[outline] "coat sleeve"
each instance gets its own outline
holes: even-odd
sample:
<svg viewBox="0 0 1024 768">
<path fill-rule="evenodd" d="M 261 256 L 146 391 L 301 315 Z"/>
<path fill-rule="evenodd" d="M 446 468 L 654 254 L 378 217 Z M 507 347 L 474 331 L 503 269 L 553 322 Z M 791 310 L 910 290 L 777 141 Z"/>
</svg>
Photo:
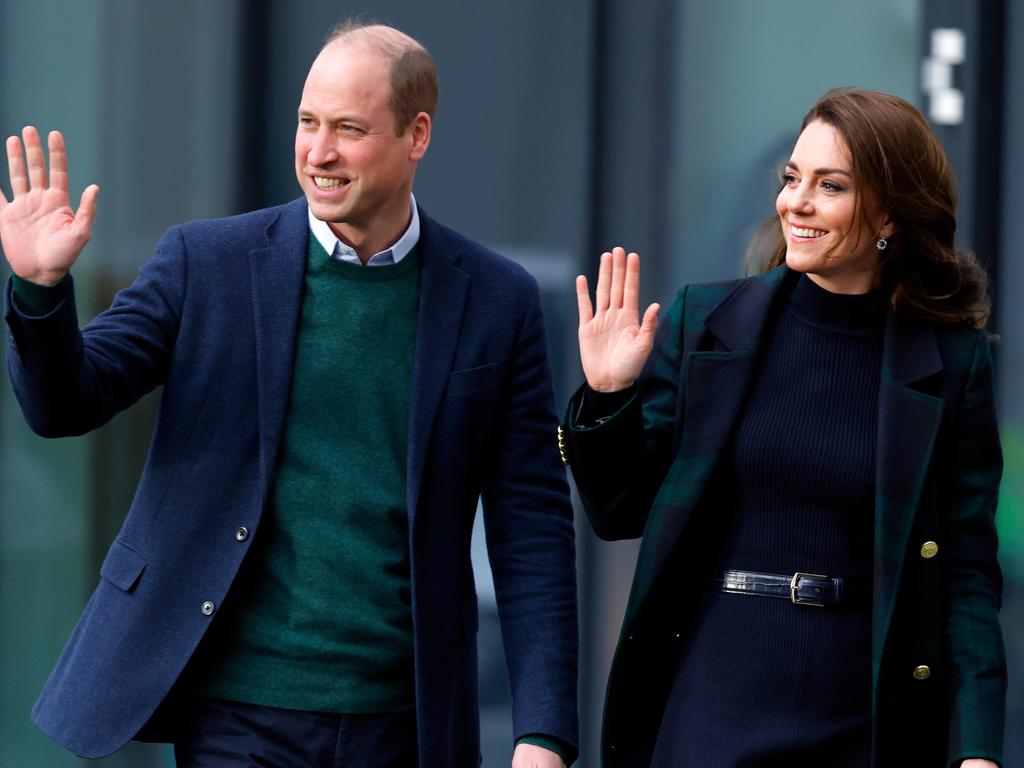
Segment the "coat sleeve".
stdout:
<svg viewBox="0 0 1024 768">
<path fill-rule="evenodd" d="M 10 281 L 5 292 L 5 314 L 9 337 L 7 364 L 15 394 L 28 425 L 38 434 L 45 437 L 80 435 L 100 426 L 163 382 L 177 332 L 185 285 L 184 243 L 179 232 L 174 228 L 162 238 L 153 257 L 142 268 L 132 285 L 119 293 L 111 307 L 79 331 L 73 290 L 49 313 L 38 318 L 22 314 L 12 297 Z"/>
<path fill-rule="evenodd" d="M 525 309 L 504 382 L 500 416 L 482 490 L 485 529 L 513 701 L 513 735 L 516 740 L 528 735 L 544 734 L 566 747 L 566 763 L 571 763 L 578 751 L 577 678 L 578 630 L 574 530 L 566 474 L 558 456 L 552 380 L 538 289 L 531 277 L 523 299 Z"/>
<path fill-rule="evenodd" d="M 953 671 L 950 722 L 949 765 L 957 767 L 966 756 L 1001 761 L 1007 676 L 1003 642 L 997 613 L 1000 607 L 1002 580 L 997 558 L 997 537 L 994 519 L 1002 470 L 1002 458 L 994 403 L 990 346 L 984 334 L 979 333 L 955 430 L 956 444 L 951 495 L 945 506 L 948 529 L 947 559 L 944 585 L 948 615 L 948 648 Z"/>
<path fill-rule="evenodd" d="M 577 423 L 585 387 L 580 388 L 570 401 L 563 430 L 566 458 L 570 466 L 585 510 L 597 535 L 606 540 L 635 538 L 642 535 L 651 506 L 672 461 L 674 438 L 682 419 L 679 391 L 682 363 L 686 289 L 683 289 L 672 304 L 659 327 L 654 349 L 638 381 L 637 394 L 616 413 L 594 425 Z"/>
</svg>

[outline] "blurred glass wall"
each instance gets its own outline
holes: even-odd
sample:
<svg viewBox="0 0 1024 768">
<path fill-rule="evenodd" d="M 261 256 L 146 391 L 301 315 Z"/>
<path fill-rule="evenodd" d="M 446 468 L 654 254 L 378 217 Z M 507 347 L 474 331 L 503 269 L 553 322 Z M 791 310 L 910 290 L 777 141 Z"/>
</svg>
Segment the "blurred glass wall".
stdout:
<svg viewBox="0 0 1024 768">
<path fill-rule="evenodd" d="M 645 257 L 644 294 L 664 302 L 684 282 L 738 276 L 749 232 L 772 208 L 779 160 L 787 155 L 801 117 L 822 90 L 848 84 L 887 90 L 921 104 L 919 75 L 926 16 L 937 0 L 715 0 L 578 0 L 489 4 L 314 0 L 183 0 L 169 5 L 120 0 L 0 0 L 0 136 L 15 133 L 26 123 L 63 130 L 68 141 L 74 194 L 93 181 L 103 187 L 94 238 L 75 271 L 81 319 L 88 320 L 131 278 L 165 228 L 188 218 L 220 216 L 297 197 L 292 168 L 294 114 L 306 70 L 327 28 L 344 16 L 358 14 L 396 24 L 423 41 L 436 57 L 442 94 L 431 148 L 417 175 L 416 198 L 438 219 L 523 263 L 541 283 L 560 404 L 581 380 L 575 349 L 574 274 L 593 271 L 599 251 L 616 243 L 640 250 Z M 128 505 L 145 455 L 158 392 L 95 433 L 74 440 L 44 441 L 26 429 L 5 378 L 0 383 L 0 766 L 61 766 L 82 763 L 47 740 L 28 720 L 28 712 L 97 578 L 99 565 Z M 1000 520 L 1007 585 L 1005 632 L 1011 655 L 1011 724 L 1024 718 L 1024 413 L 1014 394 L 1024 374 L 1024 318 L 1015 299 L 1024 286 L 1015 248 L 1024 236 L 1014 181 L 1024 170 L 1024 152 L 1014 140 L 1024 129 L 1024 11 L 1020 2 L 997 2 L 1006 9 L 1004 167 L 995 222 L 1003 244 L 997 274 L 1000 398 L 1008 465 Z M 604 681 L 631 577 L 635 544 L 597 542 L 580 518 L 582 767 L 594 768 Z M 508 691 L 485 555 L 478 534 L 474 550 L 481 604 L 481 693 L 484 766 L 507 765 L 512 750 Z M 98 764 L 138 768 L 171 765 L 163 747 L 134 744 Z M 1007 764 L 1024 761 L 1023 737 L 1009 728 Z"/>
</svg>

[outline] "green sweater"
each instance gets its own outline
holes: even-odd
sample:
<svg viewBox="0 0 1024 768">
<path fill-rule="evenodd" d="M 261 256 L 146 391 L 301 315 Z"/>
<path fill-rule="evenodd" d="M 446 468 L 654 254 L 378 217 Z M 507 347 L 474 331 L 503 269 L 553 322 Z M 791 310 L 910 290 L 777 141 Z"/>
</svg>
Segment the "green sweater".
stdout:
<svg viewBox="0 0 1024 768">
<path fill-rule="evenodd" d="M 247 560 L 203 651 L 207 661 L 199 688 L 207 695 L 262 705 L 323 712 L 378 713 L 411 709 L 414 704 L 413 648 L 406 493 L 406 461 L 409 405 L 418 301 L 418 248 L 396 265 L 365 267 L 331 259 L 311 234 L 289 407 L 273 492 Z"/>
</svg>

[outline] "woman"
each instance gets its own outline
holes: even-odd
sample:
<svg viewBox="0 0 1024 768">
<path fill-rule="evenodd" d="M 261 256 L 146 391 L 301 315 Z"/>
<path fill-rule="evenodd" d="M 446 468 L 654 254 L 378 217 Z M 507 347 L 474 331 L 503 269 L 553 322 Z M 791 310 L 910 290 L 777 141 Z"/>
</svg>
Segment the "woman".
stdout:
<svg viewBox="0 0 1024 768">
<path fill-rule="evenodd" d="M 602 255 L 594 306 L 584 276 L 577 279 L 580 349 L 587 384 L 574 396 L 559 440 L 594 528 L 603 539 L 643 538 L 630 599 L 608 684 L 602 750 L 604 766 L 934 766 L 993 767 L 1001 760 L 1006 674 L 998 617 L 1001 586 L 994 521 L 1001 457 L 993 405 L 985 274 L 972 255 L 954 249 L 954 179 L 944 152 L 919 112 L 901 98 L 849 88 L 826 93 L 808 113 L 782 178 L 776 213 L 751 251 L 762 271 L 746 280 L 684 288 L 655 338 L 658 304 L 638 313 L 639 258 L 618 248 Z"/>
</svg>

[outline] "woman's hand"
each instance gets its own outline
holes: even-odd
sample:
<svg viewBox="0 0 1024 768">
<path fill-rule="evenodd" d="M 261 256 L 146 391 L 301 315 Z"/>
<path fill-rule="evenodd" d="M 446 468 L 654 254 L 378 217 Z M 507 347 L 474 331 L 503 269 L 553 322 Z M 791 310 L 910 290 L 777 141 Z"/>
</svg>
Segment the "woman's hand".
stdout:
<svg viewBox="0 0 1024 768">
<path fill-rule="evenodd" d="M 596 308 L 591 302 L 586 276 L 578 276 L 576 282 L 579 313 L 579 338 L 581 361 L 588 384 L 595 391 L 612 392 L 628 388 L 636 381 L 653 347 L 659 304 L 652 304 L 645 310 L 642 325 L 638 313 L 640 265 L 637 253 L 626 254 L 623 248 L 618 247 L 602 254 L 596 293 Z"/>
<path fill-rule="evenodd" d="M 995 762 L 985 759 L 973 758 L 964 760 L 961 764 L 961 768 L 998 768 L 998 766 Z"/>
<path fill-rule="evenodd" d="M 68 194 L 68 176 L 65 144 L 62 136 L 57 130 L 50 133 L 48 139 L 50 166 L 48 175 L 39 133 L 30 126 L 23 129 L 24 155 L 21 142 L 16 136 L 8 137 L 6 148 L 10 180 L 13 197 L 9 202 L 0 191 L 0 241 L 7 259 L 14 273 L 25 280 L 43 285 L 52 285 L 60 281 L 73 265 L 90 237 L 99 187 L 91 185 L 83 192 L 77 213 L 71 209 Z"/>
</svg>

